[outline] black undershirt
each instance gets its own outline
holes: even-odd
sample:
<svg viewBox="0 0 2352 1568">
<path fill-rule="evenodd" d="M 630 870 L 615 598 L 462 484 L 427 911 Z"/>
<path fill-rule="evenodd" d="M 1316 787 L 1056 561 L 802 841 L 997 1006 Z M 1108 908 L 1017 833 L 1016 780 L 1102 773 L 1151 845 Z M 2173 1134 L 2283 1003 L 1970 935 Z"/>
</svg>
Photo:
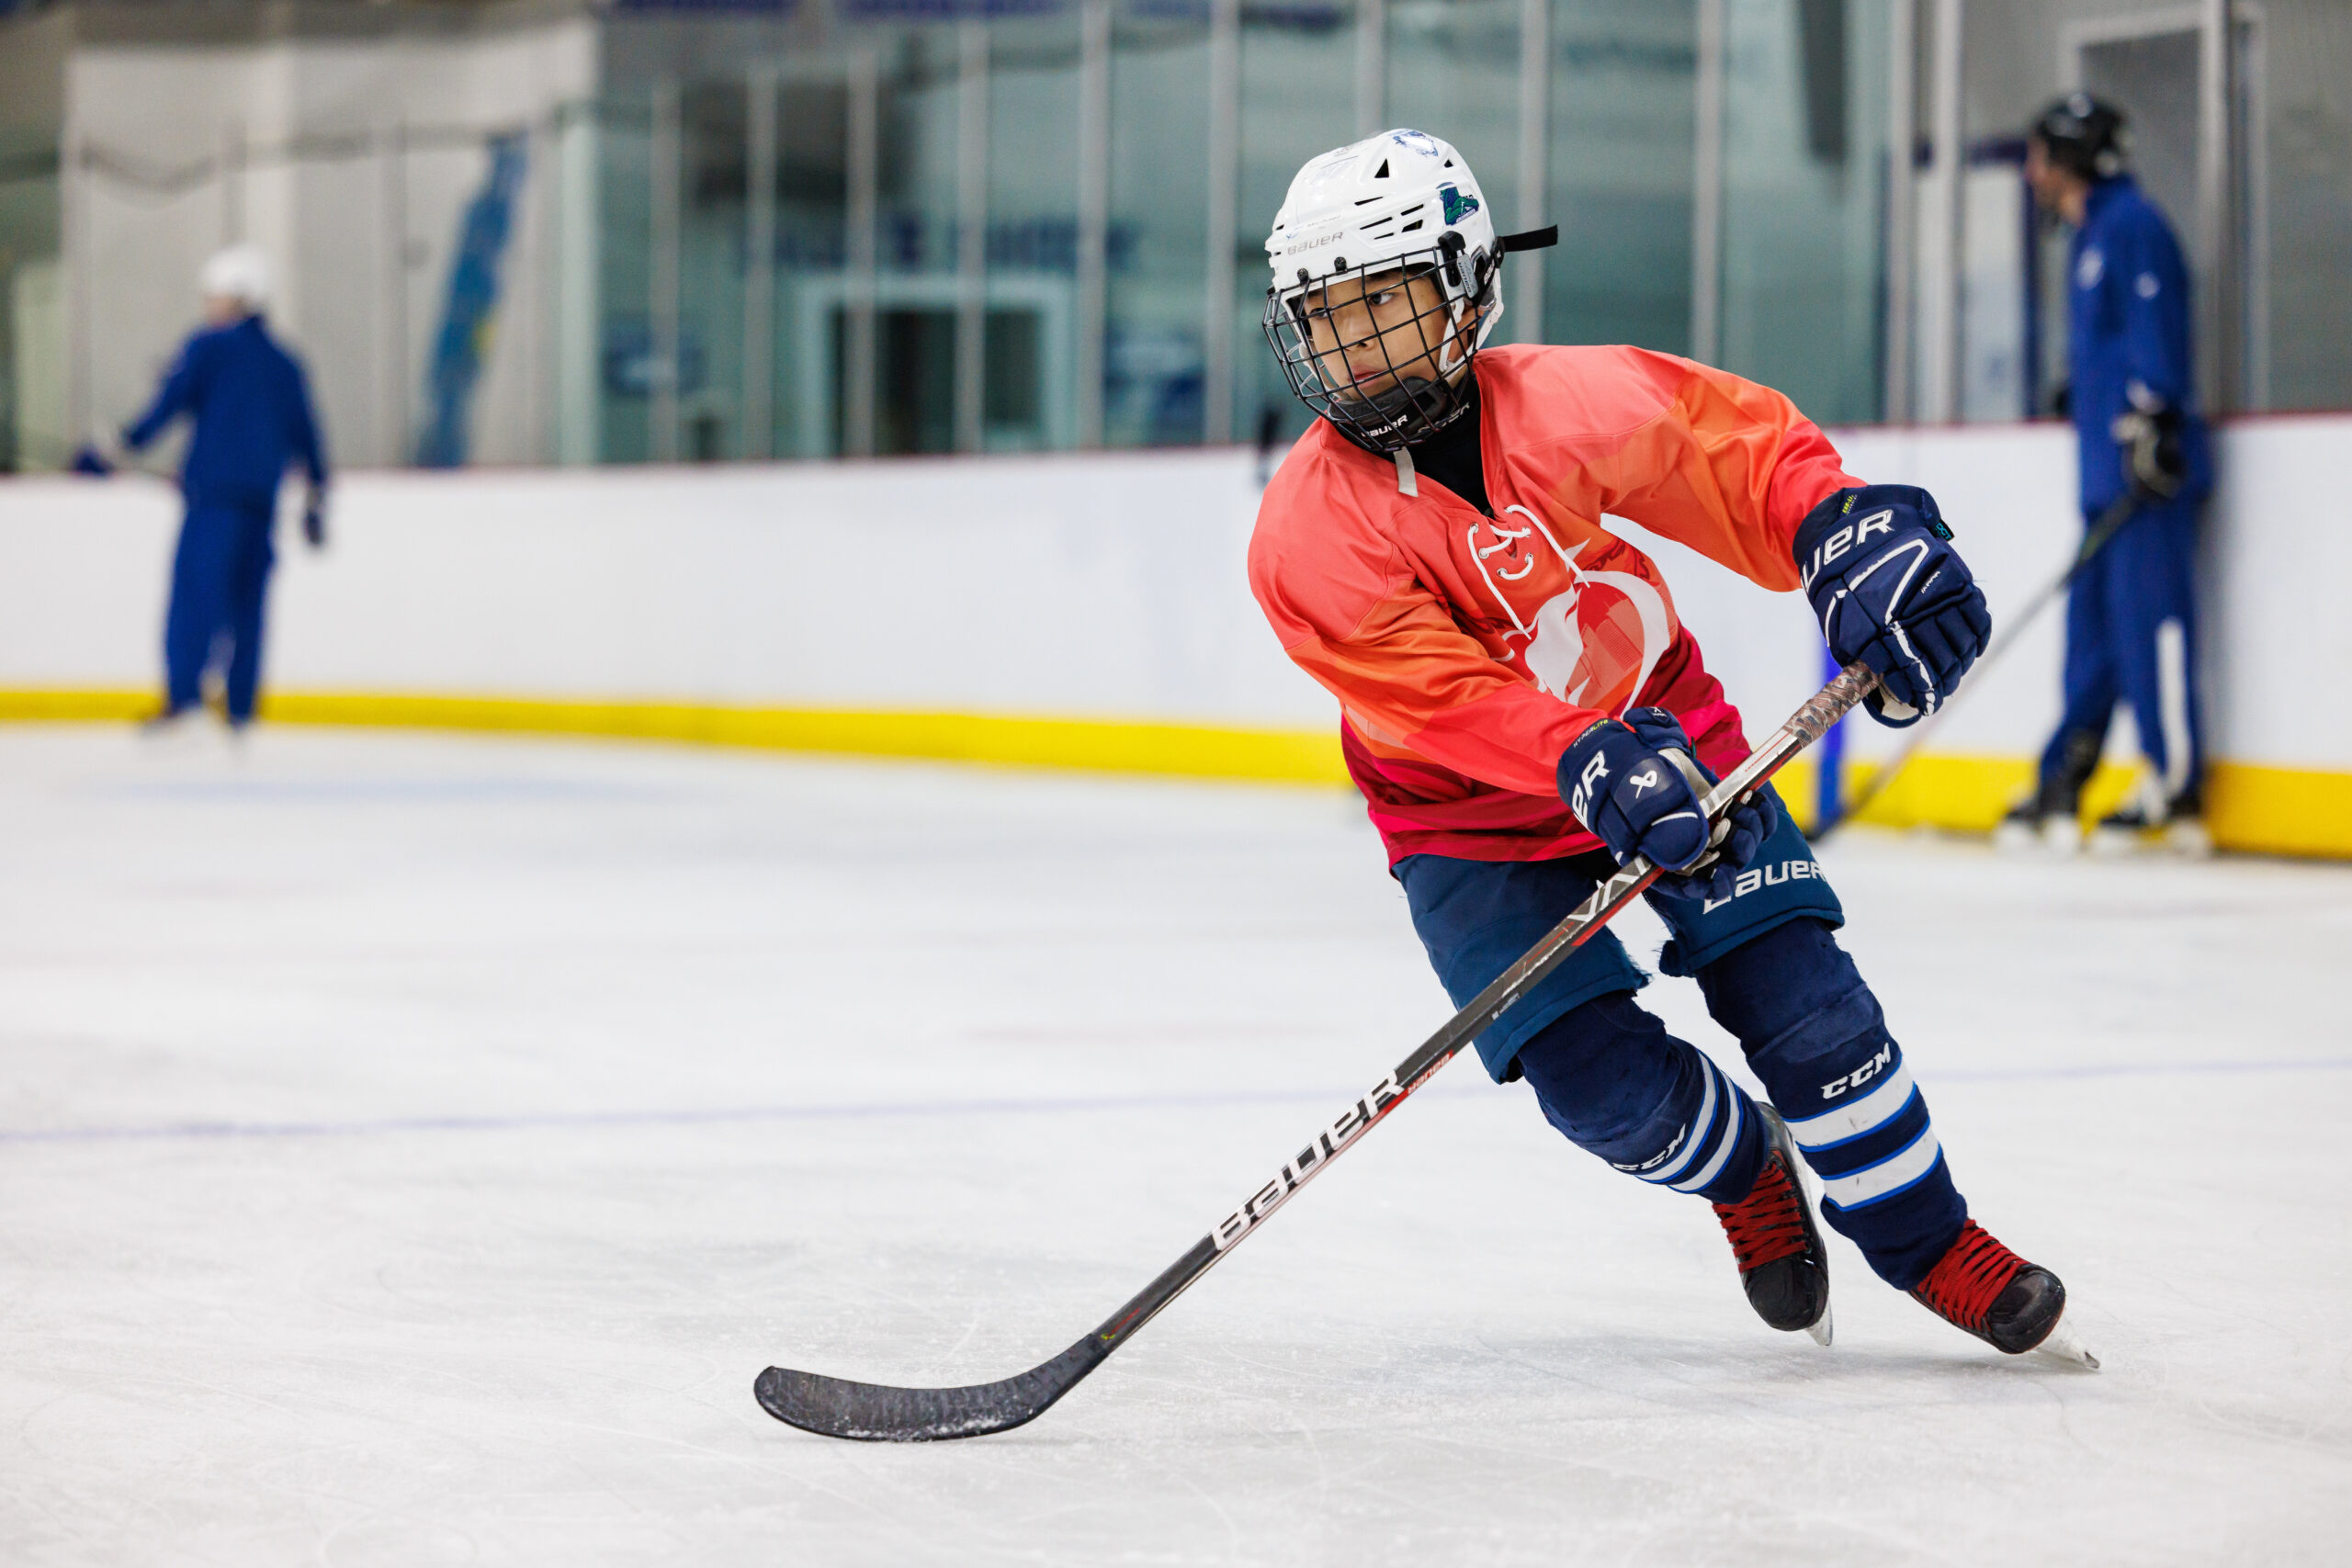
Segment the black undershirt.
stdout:
<svg viewBox="0 0 2352 1568">
<path fill-rule="evenodd" d="M 1474 394 L 1471 409 L 1423 441 L 1407 446 L 1416 474 L 1432 479 L 1489 517 L 1493 516 L 1485 484 L 1481 446 L 1481 412 Z"/>
</svg>

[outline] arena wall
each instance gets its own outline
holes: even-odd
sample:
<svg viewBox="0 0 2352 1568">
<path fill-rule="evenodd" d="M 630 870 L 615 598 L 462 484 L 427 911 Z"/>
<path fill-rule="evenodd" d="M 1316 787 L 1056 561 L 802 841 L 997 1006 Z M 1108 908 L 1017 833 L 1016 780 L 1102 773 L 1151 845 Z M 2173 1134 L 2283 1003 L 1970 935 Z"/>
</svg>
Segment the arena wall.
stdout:
<svg viewBox="0 0 2352 1568">
<path fill-rule="evenodd" d="M 1225 450 L 808 465 L 352 473 L 337 486 L 332 550 L 315 558 L 282 528 L 265 714 L 277 721 L 406 725 L 627 735 L 783 748 L 1333 784 L 1340 781 L 1331 701 L 1284 660 L 1248 594 L 1241 566 L 1259 491 L 1254 457 Z M 2231 847 L 2352 856 L 2352 621 L 2337 605 L 2352 570 L 2352 529 L 2335 477 L 2352 467 L 2352 416 L 2241 421 L 2222 440 L 2223 482 L 2207 525 L 2205 668 L 2216 837 Z M 24 719 L 126 717 L 151 707 L 178 498 L 164 479 L 133 475 L 106 484 L 52 477 L 0 482 L 0 716 Z M 1838 439 L 1857 472 L 1934 490 L 2002 620 L 2062 570 L 2078 536 L 2068 433 L 2042 425 L 1846 431 Z M 2018 788 L 2057 709 L 2058 615 L 2049 614 L 1970 693 L 1871 815 L 1880 821 L 1983 829 Z M 1800 596 L 1769 593 L 1627 525 L 1665 563 L 1679 611 L 1757 732 L 1775 722 L 1822 679 L 1819 640 Z M 1860 722 L 1849 725 L 1848 766 L 1860 779 L 1900 738 Z"/>
</svg>

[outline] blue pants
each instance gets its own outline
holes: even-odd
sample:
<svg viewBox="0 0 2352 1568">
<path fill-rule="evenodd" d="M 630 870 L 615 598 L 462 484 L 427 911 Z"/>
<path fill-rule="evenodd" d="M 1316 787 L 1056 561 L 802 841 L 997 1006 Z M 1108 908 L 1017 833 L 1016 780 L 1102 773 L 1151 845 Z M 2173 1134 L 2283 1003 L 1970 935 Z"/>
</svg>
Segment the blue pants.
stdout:
<svg viewBox="0 0 2352 1568">
<path fill-rule="evenodd" d="M 2197 654 L 2193 577 L 2196 522 L 2200 498 L 2182 497 L 2145 506 L 2086 564 L 2069 591 L 2064 675 L 2064 711 L 2040 764 L 2046 798 L 2067 798 L 2079 789 L 2081 778 L 2064 779 L 2072 758 L 2077 771 L 2096 758 L 2119 700 L 2132 705 L 2141 750 L 2168 801 L 2199 798 L 2203 758 L 2195 675 Z"/>
<path fill-rule="evenodd" d="M 1875 999 L 1831 934 L 1843 912 L 1804 839 L 1784 815 L 1730 898 L 1712 903 L 1654 887 L 1648 898 L 1671 932 L 1659 968 L 1698 980 L 1713 1018 L 1735 1037 L 1825 1189 L 1824 1215 L 1891 1284 L 1908 1290 L 1941 1258 L 1967 1217 L 1927 1111 Z M 1761 1121 L 1747 1090 L 1697 1048 L 1673 1036 L 1633 998 L 1646 979 L 1606 930 L 1577 950 L 1475 1043 L 1496 1081 L 1524 1077 L 1547 1120 L 1568 1139 L 1637 1179 L 1725 1203 L 1746 1197 L 1769 1151 Z M 1397 863 L 1417 931 L 1456 1006 L 1465 1004 L 1587 897 L 1613 868 L 1605 855 L 1538 863 L 1477 863 L 1422 854 Z"/>
<path fill-rule="evenodd" d="M 270 510 L 191 502 L 178 538 L 164 637 L 168 706 L 175 712 L 199 702 L 202 675 L 216 658 L 225 658 L 224 692 L 227 713 L 232 723 L 242 724 L 251 719 L 259 679 L 265 595 L 275 556 L 271 539 L 273 515 Z"/>
</svg>

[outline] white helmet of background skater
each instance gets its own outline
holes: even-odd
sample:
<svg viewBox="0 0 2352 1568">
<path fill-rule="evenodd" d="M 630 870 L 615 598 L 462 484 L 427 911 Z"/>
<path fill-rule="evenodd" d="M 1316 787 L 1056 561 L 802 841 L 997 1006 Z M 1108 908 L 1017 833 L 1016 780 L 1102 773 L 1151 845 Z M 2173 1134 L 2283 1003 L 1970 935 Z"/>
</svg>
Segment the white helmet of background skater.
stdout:
<svg viewBox="0 0 2352 1568">
<path fill-rule="evenodd" d="M 1400 128 L 1322 154 L 1307 162 L 1292 183 L 1266 245 L 1272 274 L 1263 327 L 1295 395 L 1360 445 L 1383 453 L 1396 450 L 1443 427 L 1470 408 L 1467 367 L 1503 313 L 1498 266 L 1503 254 L 1556 243 L 1556 229 L 1498 237 L 1487 203 L 1466 163 L 1449 143 L 1418 130 Z M 1409 333 L 1380 333 L 1384 355 L 1377 369 L 1350 369 L 1333 306 L 1367 299 L 1385 282 L 1403 287 L 1410 280 L 1425 280 Z"/>
<path fill-rule="evenodd" d="M 233 301 L 251 313 L 260 313 L 268 304 L 271 282 L 270 266 L 266 256 L 258 247 L 240 244 L 219 251 L 207 260 L 198 275 L 199 290 L 205 299 Z"/>
</svg>

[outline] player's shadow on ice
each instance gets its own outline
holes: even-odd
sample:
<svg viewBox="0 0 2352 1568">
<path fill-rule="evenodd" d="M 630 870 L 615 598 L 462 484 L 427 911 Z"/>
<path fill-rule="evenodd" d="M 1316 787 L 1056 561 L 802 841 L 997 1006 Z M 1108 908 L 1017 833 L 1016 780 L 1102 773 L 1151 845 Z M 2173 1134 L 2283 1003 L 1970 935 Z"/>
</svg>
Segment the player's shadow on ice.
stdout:
<svg viewBox="0 0 2352 1568">
<path fill-rule="evenodd" d="M 1712 1399 L 1738 1389 L 1824 1392 L 1864 1385 L 1898 1404 L 1939 1389 L 1974 1395 L 2008 1387 L 2037 1398 L 2052 1381 L 2098 1376 L 2094 1371 L 2048 1355 L 2011 1357 L 1963 1341 L 1935 1352 L 1843 1339 L 1825 1349 L 1794 1334 L 1778 1341 L 1613 1333 L 1515 1341 L 1478 1336 L 1476 1343 L 1487 1354 L 1482 1361 L 1463 1359 L 1449 1367 L 1449 1378 L 1474 1377 L 1493 1388 L 1529 1375 L 1623 1395 L 1656 1399 L 1680 1391 Z"/>
</svg>

